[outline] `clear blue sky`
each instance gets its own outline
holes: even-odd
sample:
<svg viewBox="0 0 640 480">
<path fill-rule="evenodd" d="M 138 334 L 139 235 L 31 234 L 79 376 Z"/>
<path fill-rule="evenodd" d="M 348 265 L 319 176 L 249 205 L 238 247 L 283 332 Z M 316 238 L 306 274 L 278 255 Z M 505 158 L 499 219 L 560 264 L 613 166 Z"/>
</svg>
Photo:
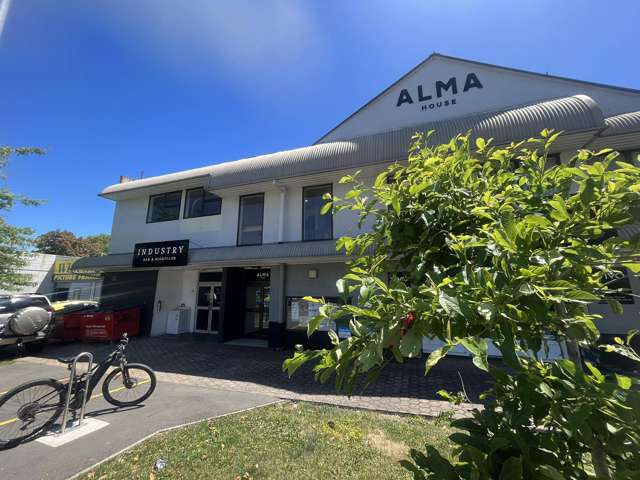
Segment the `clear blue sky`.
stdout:
<svg viewBox="0 0 640 480">
<path fill-rule="evenodd" d="M 102 188 L 117 181 L 120 174 L 151 176 L 310 144 L 434 51 L 446 54 L 523 69 L 640 89 L 640 51 L 638 45 L 640 1 L 553 0 L 361 1 L 130 0 L 13 0 L 0 39 L 0 144 L 16 146 L 32 145 L 46 147 L 48 156 L 14 160 L 9 170 L 9 188 L 48 201 L 38 208 L 18 208 L 8 216 L 11 223 L 33 227 L 39 233 L 59 227 L 83 235 L 110 231 L 114 204 L 96 196 Z"/>
</svg>

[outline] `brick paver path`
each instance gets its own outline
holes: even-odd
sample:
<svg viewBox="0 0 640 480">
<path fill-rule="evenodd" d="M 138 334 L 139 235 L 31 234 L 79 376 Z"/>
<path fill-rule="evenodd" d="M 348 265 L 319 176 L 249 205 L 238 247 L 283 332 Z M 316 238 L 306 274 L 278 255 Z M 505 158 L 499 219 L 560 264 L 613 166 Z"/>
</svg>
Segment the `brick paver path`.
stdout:
<svg viewBox="0 0 640 480">
<path fill-rule="evenodd" d="M 291 379 L 282 371 L 282 362 L 291 355 L 292 351 L 275 351 L 271 349 L 226 345 L 196 336 L 182 335 L 154 337 L 133 340 L 126 351 L 129 361 L 148 364 L 157 372 L 159 379 L 172 382 L 196 385 L 226 390 L 265 394 L 280 398 L 325 403 L 399 413 L 436 416 L 446 411 L 454 410 L 456 416 L 465 416 L 479 404 L 467 404 L 456 407 L 440 399 L 435 393 L 441 389 L 454 392 L 460 391 L 464 381 L 464 388 L 472 401 L 477 402 L 479 393 L 486 389 L 487 376 L 474 367 L 469 359 L 450 357 L 446 358 L 425 377 L 424 372 L 424 360 L 415 359 L 402 364 L 390 364 L 375 382 L 363 393 L 350 398 L 336 393 L 333 383 L 323 385 L 316 382 L 309 366 L 302 367 Z M 70 356 L 82 351 L 93 351 L 98 357 L 110 351 L 113 347 L 97 344 L 76 344 L 63 345 L 49 344 L 38 357 L 26 357 L 24 361 L 53 363 L 56 356 Z"/>
</svg>

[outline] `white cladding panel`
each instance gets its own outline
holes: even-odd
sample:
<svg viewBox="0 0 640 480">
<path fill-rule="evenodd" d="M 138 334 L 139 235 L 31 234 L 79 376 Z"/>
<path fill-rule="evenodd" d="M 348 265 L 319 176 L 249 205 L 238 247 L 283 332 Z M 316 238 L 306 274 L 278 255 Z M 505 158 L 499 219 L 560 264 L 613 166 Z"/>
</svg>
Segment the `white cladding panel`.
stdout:
<svg viewBox="0 0 640 480">
<path fill-rule="evenodd" d="M 338 182 L 346 172 L 335 172 L 335 174 L 297 178 L 278 185 L 267 184 L 257 185 L 250 191 L 245 190 L 235 194 L 230 191 L 223 192 L 221 214 L 212 216 L 187 219 L 182 218 L 184 210 L 184 196 L 179 220 L 150 223 L 146 223 L 149 195 L 117 201 L 114 216 L 110 246 L 110 253 L 131 253 L 136 243 L 184 239 L 191 240 L 190 248 L 196 248 L 237 245 L 238 209 L 240 196 L 255 193 L 264 193 L 263 243 L 278 243 L 280 238 L 281 192 L 280 187 L 284 187 L 285 193 L 283 231 L 282 242 L 296 242 L 302 240 L 302 191 L 304 186 L 332 184 L 334 194 L 342 198 L 351 187 Z M 358 216 L 356 212 L 344 211 L 334 215 L 334 238 L 358 233 L 357 222 Z M 361 169 L 360 180 L 368 184 L 372 183 L 378 173 L 383 170 L 385 166 L 373 166 Z M 172 191 L 172 187 L 167 187 L 167 191 Z"/>
<path fill-rule="evenodd" d="M 115 209 L 109 253 L 131 253 L 135 243 L 162 241 L 167 240 L 188 239 L 192 241 L 191 248 L 231 245 L 235 245 L 238 208 L 238 197 L 223 198 L 221 214 L 217 215 L 195 218 L 183 219 L 184 195 L 179 220 L 150 223 L 146 223 L 149 196 L 117 201 Z M 171 191 L 171 187 L 167 187 L 167 191 Z"/>
<path fill-rule="evenodd" d="M 504 110 L 528 103 L 585 93 L 595 100 L 601 107 L 605 116 L 640 110 L 640 94 L 613 88 L 602 87 L 579 82 L 514 71 L 435 55 L 384 93 L 325 136 L 320 141 L 333 141 L 381 132 L 424 123 L 485 112 Z M 443 87 L 453 78 L 458 93 L 453 94 L 453 86 Z M 439 98 L 437 82 L 441 82 Z"/>
</svg>

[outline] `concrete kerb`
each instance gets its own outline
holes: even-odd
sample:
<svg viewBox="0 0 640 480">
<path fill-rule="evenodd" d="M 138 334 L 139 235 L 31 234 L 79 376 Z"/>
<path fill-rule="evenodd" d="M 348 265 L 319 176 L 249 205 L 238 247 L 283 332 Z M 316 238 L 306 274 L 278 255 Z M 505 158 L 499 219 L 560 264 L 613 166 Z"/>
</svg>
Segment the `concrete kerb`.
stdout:
<svg viewBox="0 0 640 480">
<path fill-rule="evenodd" d="M 134 448 L 138 445 L 160 434 L 200 423 L 233 415 L 239 414 L 277 404 L 290 402 L 290 400 L 278 399 L 278 400 L 260 405 L 236 411 L 214 416 L 188 422 L 182 424 L 164 428 L 156 431 L 131 444 L 117 452 L 116 452 L 91 466 L 86 468 L 70 477 L 66 480 L 73 480 L 87 473 L 105 463 L 121 455 Z"/>
</svg>

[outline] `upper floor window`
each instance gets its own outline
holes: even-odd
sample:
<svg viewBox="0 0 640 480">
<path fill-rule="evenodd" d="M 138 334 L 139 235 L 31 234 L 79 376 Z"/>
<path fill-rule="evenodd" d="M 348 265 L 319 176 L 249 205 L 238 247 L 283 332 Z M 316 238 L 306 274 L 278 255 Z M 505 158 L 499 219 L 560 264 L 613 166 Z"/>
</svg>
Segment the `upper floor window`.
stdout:
<svg viewBox="0 0 640 480">
<path fill-rule="evenodd" d="M 264 194 L 257 194 L 240 197 L 240 203 L 238 227 L 238 245 L 257 245 L 262 244 L 263 228 L 264 200 Z"/>
<path fill-rule="evenodd" d="M 184 218 L 190 218 L 215 215 L 219 215 L 221 212 L 222 199 L 218 196 L 212 193 L 205 191 L 203 187 L 194 189 L 187 190 L 186 195 Z"/>
<path fill-rule="evenodd" d="M 333 238 L 333 231 L 332 214 L 329 212 L 323 215 L 321 212 L 322 208 L 328 201 L 322 197 L 327 194 L 332 195 L 332 184 L 326 185 L 303 187 L 303 240 L 320 240 Z"/>
<path fill-rule="evenodd" d="M 150 196 L 147 217 L 147 223 L 175 220 L 179 218 L 181 203 L 182 191 L 178 191 L 174 192 L 166 193 Z"/>
</svg>

